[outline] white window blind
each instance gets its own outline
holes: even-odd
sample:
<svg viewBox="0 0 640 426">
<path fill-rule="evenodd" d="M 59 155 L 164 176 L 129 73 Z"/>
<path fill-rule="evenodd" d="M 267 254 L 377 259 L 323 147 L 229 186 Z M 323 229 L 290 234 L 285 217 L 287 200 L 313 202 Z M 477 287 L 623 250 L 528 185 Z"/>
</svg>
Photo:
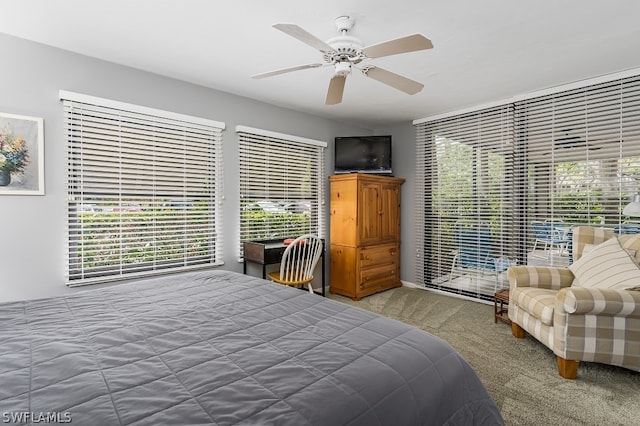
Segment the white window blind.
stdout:
<svg viewBox="0 0 640 426">
<path fill-rule="evenodd" d="M 324 152 L 327 142 L 317 141 L 238 125 L 240 182 L 240 258 L 243 258 L 242 241 L 278 239 L 309 233 L 324 237 L 323 217 L 321 210 L 324 203 Z"/>
<path fill-rule="evenodd" d="M 221 220 L 222 176 L 221 138 L 224 123 L 176 114 L 68 92 L 61 92 L 66 126 L 68 158 L 68 227 L 67 280 L 69 285 L 75 285 L 222 264 L 223 237 Z"/>
<path fill-rule="evenodd" d="M 452 118 L 424 123 L 417 126 L 418 186 L 419 199 L 416 215 L 419 219 L 420 234 L 423 238 L 419 245 L 418 280 L 426 285 L 475 297 L 481 297 L 495 293 L 495 288 L 506 287 L 503 274 L 495 268 L 496 262 L 505 262 L 514 257 L 512 236 L 513 188 L 509 183 L 512 179 L 513 167 L 513 110 L 511 106 L 503 106 Z M 479 255 L 474 276 L 452 276 L 463 266 L 470 271 L 469 263 L 460 263 L 459 258 L 461 246 L 470 244 Z M 465 260 L 470 260 L 474 253 L 467 253 Z M 475 239 L 469 235 L 482 236 Z"/>
<path fill-rule="evenodd" d="M 605 83 L 516 103 L 516 112 L 519 144 L 527 148 L 519 150 L 529 169 L 521 175 L 525 182 L 516 182 L 527 192 L 526 215 L 531 220 L 561 219 L 571 223 L 579 223 L 614 226 L 632 218 L 622 217 L 622 209 L 638 189 L 640 181 L 640 78 L 634 78 Z"/>
<path fill-rule="evenodd" d="M 617 233 L 640 232 L 639 218 L 623 216 L 622 210 L 640 188 L 640 76 L 632 76 L 521 100 L 485 110 L 416 124 L 418 163 L 418 221 L 421 236 L 417 280 L 427 286 L 466 294 L 451 278 L 451 264 L 456 245 L 449 230 L 454 222 L 470 215 L 477 221 L 491 223 L 494 254 L 517 260 L 521 264 L 565 266 L 571 262 L 570 227 L 585 224 L 606 227 Z M 533 249 L 536 238 L 532 222 L 550 222 L 557 231 L 568 232 L 566 251 Z M 476 289 L 477 297 L 492 297 Z M 498 185 L 498 177 L 505 179 Z"/>
</svg>

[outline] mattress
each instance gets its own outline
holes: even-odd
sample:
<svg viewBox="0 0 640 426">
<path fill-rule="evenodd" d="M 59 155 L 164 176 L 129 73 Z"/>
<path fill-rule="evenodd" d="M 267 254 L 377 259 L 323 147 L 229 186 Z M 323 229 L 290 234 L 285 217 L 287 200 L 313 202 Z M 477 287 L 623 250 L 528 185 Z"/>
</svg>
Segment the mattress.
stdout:
<svg viewBox="0 0 640 426">
<path fill-rule="evenodd" d="M 504 423 L 497 408 L 470 365 L 449 345 L 437 337 L 397 321 L 300 290 L 229 271 L 209 270 L 160 277 L 54 298 L 0 304 L 0 413 L 5 423 L 70 423 L 80 425 L 229 425 L 234 424 L 279 425 L 491 425 Z"/>
</svg>

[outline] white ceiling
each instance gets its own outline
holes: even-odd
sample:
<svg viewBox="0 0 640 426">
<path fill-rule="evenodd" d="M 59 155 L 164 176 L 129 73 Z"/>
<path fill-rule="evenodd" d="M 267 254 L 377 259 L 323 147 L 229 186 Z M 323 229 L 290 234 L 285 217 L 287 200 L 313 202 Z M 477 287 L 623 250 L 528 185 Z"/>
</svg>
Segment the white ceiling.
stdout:
<svg viewBox="0 0 640 426">
<path fill-rule="evenodd" d="M 527 1 L 500 0 L 322 0 L 311 2 L 296 0 L 70 0 L 3 0 L 0 10 L 0 32 L 292 109 L 375 128 L 383 125 L 430 116 L 584 79 L 640 67 L 640 0 L 549 0 Z M 369 62 L 423 83 L 425 87 L 420 93 L 410 96 L 357 73 L 348 76 L 342 104 L 325 107 L 324 101 L 332 69 L 328 67 L 309 69 L 258 80 L 250 79 L 250 75 L 276 69 L 323 61 L 318 51 L 271 27 L 276 22 L 293 22 L 324 41 L 338 34 L 333 19 L 341 15 L 349 15 L 357 19 L 352 34 L 368 45 L 419 32 L 432 40 L 435 49 L 376 59 Z"/>
</svg>

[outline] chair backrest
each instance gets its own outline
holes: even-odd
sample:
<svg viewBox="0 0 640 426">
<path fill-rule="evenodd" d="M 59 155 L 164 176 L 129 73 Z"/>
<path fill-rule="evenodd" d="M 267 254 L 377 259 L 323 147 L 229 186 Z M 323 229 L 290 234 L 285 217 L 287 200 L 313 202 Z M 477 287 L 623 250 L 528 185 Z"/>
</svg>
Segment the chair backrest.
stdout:
<svg viewBox="0 0 640 426">
<path fill-rule="evenodd" d="M 291 282 L 303 282 L 312 280 L 315 267 L 320 257 L 323 247 L 322 240 L 315 235 L 307 234 L 296 238 L 285 250 L 281 261 L 280 272 L 280 280 Z"/>
<path fill-rule="evenodd" d="M 534 221 L 531 223 L 536 239 L 543 241 L 547 241 L 551 239 L 551 235 L 553 227 L 551 222 Z"/>
<path fill-rule="evenodd" d="M 565 223 L 561 221 L 533 221 L 531 224 L 534 232 L 535 238 L 540 241 L 550 243 L 554 243 L 558 242 L 563 239 L 560 231 L 556 227 L 565 225 Z"/>
<path fill-rule="evenodd" d="M 620 235 L 632 234 L 636 234 L 640 233 L 640 224 L 621 224 L 618 226 L 613 228 L 613 232 Z"/>
<path fill-rule="evenodd" d="M 574 262 L 581 257 L 585 245 L 588 244 L 596 245 L 616 236 L 612 231 L 603 228 L 590 226 L 578 226 L 573 228 L 572 243 L 573 248 L 572 253 Z"/>
<path fill-rule="evenodd" d="M 455 235 L 455 242 L 458 253 L 460 265 L 464 267 L 468 267 L 478 269 L 495 269 L 492 240 L 490 229 L 485 225 L 465 226 L 461 224 L 456 224 Z"/>
</svg>

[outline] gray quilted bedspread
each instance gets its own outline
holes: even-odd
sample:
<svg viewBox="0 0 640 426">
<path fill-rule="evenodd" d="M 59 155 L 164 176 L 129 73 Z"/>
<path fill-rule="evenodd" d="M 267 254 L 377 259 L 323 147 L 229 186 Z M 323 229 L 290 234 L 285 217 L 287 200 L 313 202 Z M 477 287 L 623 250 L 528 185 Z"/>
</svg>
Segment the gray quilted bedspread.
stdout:
<svg viewBox="0 0 640 426">
<path fill-rule="evenodd" d="M 212 270 L 151 279 L 48 299 L 0 304 L 0 414 L 4 423 L 24 423 L 28 416 L 39 424 L 43 418 L 79 425 L 189 425 L 193 424 L 378 425 L 503 424 L 499 411 L 472 369 L 458 353 L 440 339 L 416 328 L 326 298 L 233 272 Z"/>
</svg>

